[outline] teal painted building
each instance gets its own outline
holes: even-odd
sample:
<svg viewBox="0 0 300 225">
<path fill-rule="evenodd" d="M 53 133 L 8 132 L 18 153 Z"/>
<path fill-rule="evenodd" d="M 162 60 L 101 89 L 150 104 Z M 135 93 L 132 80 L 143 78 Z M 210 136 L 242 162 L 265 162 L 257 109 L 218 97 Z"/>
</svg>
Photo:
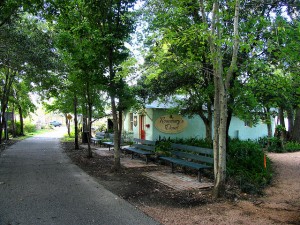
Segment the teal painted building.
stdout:
<svg viewBox="0 0 300 225">
<path fill-rule="evenodd" d="M 154 103 L 150 105 L 146 105 L 145 109 L 141 112 L 126 112 L 123 121 L 123 127 L 124 131 L 132 133 L 132 137 L 150 140 L 157 140 L 160 138 L 198 138 L 202 139 L 205 138 L 205 126 L 201 118 L 197 114 L 191 118 L 180 116 L 182 115 L 170 114 L 167 109 L 171 106 Z M 255 140 L 261 137 L 264 137 L 268 135 L 267 125 L 263 123 L 259 123 L 255 126 L 250 127 L 243 121 L 236 117 L 232 117 L 228 135 L 232 138 L 238 138 L 241 140 L 246 140 L 248 139 Z M 274 131 L 274 124 L 273 129 Z"/>
</svg>

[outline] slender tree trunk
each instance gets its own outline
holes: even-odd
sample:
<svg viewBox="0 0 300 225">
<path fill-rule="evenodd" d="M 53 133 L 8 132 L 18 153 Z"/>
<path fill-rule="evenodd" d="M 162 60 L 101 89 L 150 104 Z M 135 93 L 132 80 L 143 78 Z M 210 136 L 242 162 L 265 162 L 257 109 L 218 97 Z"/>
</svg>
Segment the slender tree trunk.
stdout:
<svg viewBox="0 0 300 225">
<path fill-rule="evenodd" d="M 279 117 L 280 125 L 284 127 L 285 128 L 284 113 L 284 111 L 282 107 L 280 107 L 279 110 Z"/>
<path fill-rule="evenodd" d="M 12 136 L 15 137 L 16 137 L 16 127 L 14 115 L 15 114 L 14 112 L 14 108 L 15 108 L 13 103 L 12 114 L 11 122 L 12 132 Z"/>
<path fill-rule="evenodd" d="M 220 1 L 213 1 L 213 9 L 211 14 L 210 23 L 207 23 L 207 21 L 205 10 L 205 6 L 203 0 L 199 0 L 202 19 L 208 26 L 208 40 L 210 47 L 210 53 L 212 58 L 215 90 L 214 109 L 214 171 L 215 175 L 214 198 L 223 196 L 225 192 L 226 170 L 226 141 L 227 119 L 227 102 L 228 100 L 227 93 L 230 87 L 230 83 L 233 73 L 236 68 L 237 57 L 239 46 L 239 40 L 238 23 L 240 4 L 239 0 L 235 0 L 235 11 L 233 29 L 234 29 L 232 39 L 233 46 L 232 51 L 232 56 L 230 66 L 225 74 L 223 74 L 223 56 L 222 49 L 219 42 L 222 38 L 222 27 L 219 26 L 221 13 L 219 7 Z"/>
<path fill-rule="evenodd" d="M 229 146 L 229 130 L 232 117 L 233 112 L 232 111 L 231 109 L 228 109 L 227 123 L 226 128 L 226 150 Z"/>
<path fill-rule="evenodd" d="M 269 138 L 273 137 L 272 122 L 271 113 L 270 115 L 270 110 L 269 108 L 265 108 L 266 119 L 267 117 L 266 121 L 268 132 L 268 138 Z"/>
<path fill-rule="evenodd" d="M 113 119 L 114 138 L 114 163 L 113 170 L 118 171 L 121 169 L 120 156 L 120 143 L 119 136 L 118 121 L 117 110 L 115 100 L 115 98 L 112 94 L 111 99 L 111 103 Z"/>
<path fill-rule="evenodd" d="M 206 121 L 208 122 L 204 122 L 205 126 L 206 136 L 206 140 L 210 143 L 212 143 L 212 121 Z"/>
<path fill-rule="evenodd" d="M 87 133 L 89 129 L 88 128 L 87 113 L 87 109 L 85 104 L 82 108 L 83 115 L 82 124 L 82 143 L 86 143 L 84 144 L 88 143 L 88 140 Z"/>
<path fill-rule="evenodd" d="M 292 132 L 293 134 L 294 122 L 294 110 L 291 108 L 290 107 L 287 111 L 288 123 L 287 135 L 287 139 L 290 140 L 291 138 Z"/>
<path fill-rule="evenodd" d="M 8 67 L 5 72 L 5 80 L 2 91 L 1 102 L 1 113 L 2 117 L 0 125 L 0 145 L 2 142 L 3 129 L 6 125 L 6 123 L 5 118 L 4 118 L 8 103 L 9 96 L 12 84 L 16 73 L 11 71 Z"/>
<path fill-rule="evenodd" d="M 74 118 L 75 134 L 75 150 L 78 150 L 79 148 L 79 138 L 78 125 L 77 104 L 78 104 L 77 101 L 77 97 L 75 94 L 74 99 Z"/>
<path fill-rule="evenodd" d="M 122 124 L 123 126 L 122 122 L 123 124 L 123 120 L 122 118 L 123 114 L 121 110 L 119 110 L 118 123 L 119 135 L 118 133 L 119 137 L 119 145 L 121 149 L 122 134 L 122 126 L 123 128 Z"/>
<path fill-rule="evenodd" d="M 20 135 L 23 136 L 24 136 L 24 124 L 23 113 L 22 108 L 20 105 L 18 108 L 20 119 Z"/>
<path fill-rule="evenodd" d="M 212 108 L 211 104 L 208 104 L 207 115 L 206 117 L 205 114 L 201 111 L 198 112 L 198 114 L 202 120 L 205 126 L 205 137 L 208 142 L 212 143 L 213 139 L 212 141 L 212 127 L 213 119 L 212 121 L 213 116 L 212 112 Z"/>
<path fill-rule="evenodd" d="M 92 112 L 92 106 L 90 102 L 88 104 L 88 134 L 87 132 L 88 136 L 88 156 L 89 158 L 93 157 L 91 147 L 91 128 Z M 88 99 L 89 101 L 89 98 Z"/>
<path fill-rule="evenodd" d="M 295 118 L 294 125 L 292 133 L 291 138 L 293 141 L 296 141 L 300 143 L 300 107 L 297 107 L 296 109 Z"/>
</svg>

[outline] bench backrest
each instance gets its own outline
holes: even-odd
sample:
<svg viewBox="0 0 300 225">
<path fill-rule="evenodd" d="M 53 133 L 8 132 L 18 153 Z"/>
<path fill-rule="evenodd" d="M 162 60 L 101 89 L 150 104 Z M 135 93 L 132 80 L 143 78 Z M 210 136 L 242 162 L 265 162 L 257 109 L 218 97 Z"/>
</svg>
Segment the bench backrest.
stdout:
<svg viewBox="0 0 300 225">
<path fill-rule="evenodd" d="M 156 142 L 157 141 L 146 140 L 142 139 L 134 138 L 134 142 L 138 144 L 139 143 L 140 144 L 152 146 L 155 146 Z"/>
<path fill-rule="evenodd" d="M 154 152 L 155 150 L 155 146 L 154 145 L 150 145 L 138 144 L 133 144 L 133 147 L 143 150 Z"/>
<path fill-rule="evenodd" d="M 171 144 L 172 151 L 170 152 L 175 156 L 181 158 L 183 158 L 189 160 L 197 161 L 209 164 L 213 164 L 214 163 L 213 154 L 213 149 L 204 148 L 195 146 L 184 145 L 180 144 L 173 144 L 175 143 Z"/>
<path fill-rule="evenodd" d="M 95 137 L 100 138 L 104 138 L 105 137 L 105 133 L 103 132 L 96 132 Z"/>
</svg>

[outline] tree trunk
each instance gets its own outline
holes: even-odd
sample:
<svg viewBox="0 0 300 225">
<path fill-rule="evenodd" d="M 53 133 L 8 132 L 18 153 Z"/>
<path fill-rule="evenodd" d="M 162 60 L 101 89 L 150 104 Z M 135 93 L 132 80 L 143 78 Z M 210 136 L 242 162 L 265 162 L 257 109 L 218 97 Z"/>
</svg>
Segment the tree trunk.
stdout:
<svg viewBox="0 0 300 225">
<path fill-rule="evenodd" d="M 202 120 L 205 126 L 205 138 L 208 142 L 212 143 L 212 116 L 213 118 L 212 114 L 212 110 L 210 105 L 210 109 L 208 109 L 208 113 L 206 117 L 203 112 L 198 112 L 198 114 Z"/>
<path fill-rule="evenodd" d="M 207 120 L 209 121 L 203 123 L 205 124 L 206 138 L 207 142 L 212 143 L 212 121 L 210 120 L 211 121 Z"/>
<path fill-rule="evenodd" d="M 5 117 L 5 113 L 6 105 L 5 107 L 2 103 L 1 106 L 1 116 L 0 131 L 0 145 L 2 142 L 3 132 L 3 128 L 5 128 L 5 122 L 6 124 Z"/>
<path fill-rule="evenodd" d="M 279 109 L 279 116 L 278 114 L 279 118 L 279 121 L 280 125 L 284 127 L 285 128 L 284 113 L 284 111 L 281 106 Z"/>
<path fill-rule="evenodd" d="M 229 144 L 229 130 L 232 117 L 233 111 L 232 113 L 232 109 L 228 109 L 228 113 L 226 114 L 228 114 L 227 118 L 226 133 L 226 149 L 228 148 Z"/>
<path fill-rule="evenodd" d="M 119 124 L 118 127 L 119 131 L 118 129 L 119 133 L 118 132 L 119 137 L 119 145 L 121 149 L 122 135 L 122 129 L 123 125 L 122 127 L 123 123 L 122 116 L 123 115 L 121 110 L 119 110 L 118 123 Z"/>
<path fill-rule="evenodd" d="M 84 144 L 88 143 L 88 140 L 87 133 L 89 129 L 88 128 L 87 115 L 87 111 L 86 106 L 84 106 L 82 107 L 83 111 L 82 109 L 83 113 L 82 126 L 82 143 L 86 143 Z"/>
<path fill-rule="evenodd" d="M 231 62 L 226 74 L 223 74 L 223 54 L 221 46 L 218 42 L 222 40 L 222 29 L 219 25 L 221 19 L 220 17 L 222 14 L 219 7 L 219 1 L 213 1 L 213 9 L 210 20 L 210 24 L 207 23 L 205 8 L 203 0 L 199 0 L 200 4 L 201 15 L 204 23 L 205 21 L 208 26 L 208 40 L 210 47 L 210 53 L 212 58 L 214 79 L 214 89 L 215 87 L 214 96 L 215 96 L 214 103 L 214 153 L 214 171 L 215 175 L 214 196 L 216 198 L 224 195 L 225 191 L 226 171 L 226 141 L 227 119 L 227 104 L 228 98 L 227 93 L 230 87 L 230 83 L 233 73 L 236 68 L 237 57 L 239 46 L 239 40 L 238 23 L 240 4 L 239 0 L 235 0 L 235 10 L 232 40 L 233 45 Z"/>
<path fill-rule="evenodd" d="M 88 157 L 91 158 L 93 157 L 91 147 L 91 127 L 92 111 L 92 106 L 89 102 L 88 105 Z"/>
<path fill-rule="evenodd" d="M 112 94 L 111 99 L 111 103 L 113 119 L 114 138 L 114 162 L 113 169 L 114 171 L 118 171 L 121 169 L 120 156 L 120 143 L 119 136 L 118 121 L 117 110 L 115 100 L 115 98 Z"/>
<path fill-rule="evenodd" d="M 272 120 L 270 112 L 270 109 L 268 108 L 263 109 L 265 110 L 266 117 L 266 121 L 268 132 L 268 138 L 272 138 L 273 137 L 272 124 Z"/>
<path fill-rule="evenodd" d="M 20 105 L 18 108 L 20 119 L 20 135 L 23 136 L 24 136 L 24 124 L 23 113 L 22 108 Z"/>
<path fill-rule="evenodd" d="M 78 117 L 77 112 L 77 97 L 75 94 L 74 99 L 74 118 L 75 134 L 75 150 L 78 150 L 79 148 L 79 139 L 78 141 L 79 137 L 78 139 L 79 134 L 78 129 L 78 120 L 77 115 Z"/>
<path fill-rule="evenodd" d="M 215 178 L 214 197 L 217 198 L 224 195 L 225 191 L 226 171 L 226 133 L 227 125 L 226 127 L 227 121 L 227 102 L 226 93 L 222 77 L 222 67 L 223 66 L 219 65 L 219 69 L 215 75 L 216 79 L 216 83 L 215 83 L 218 88 L 215 87 L 216 96 L 215 102 L 217 102 L 215 110 L 218 114 L 216 118 L 219 121 L 215 121 L 214 124 L 215 130 L 218 130 L 217 133 L 214 144 L 214 154 L 219 159 L 215 160 L 216 167 L 215 165 L 216 172 L 215 170 Z"/>
<path fill-rule="evenodd" d="M 67 129 L 68 136 L 70 137 L 71 136 L 70 133 L 70 120 L 68 118 L 68 114 L 66 113 L 64 114 L 65 118 L 65 121 Z"/>
<path fill-rule="evenodd" d="M 289 140 L 291 139 L 292 131 L 293 133 L 294 121 L 294 110 L 291 108 L 290 107 L 287 111 L 288 123 L 287 135 L 287 139 Z"/>
<path fill-rule="evenodd" d="M 293 141 L 296 141 L 300 143 L 300 131 L 299 133 L 300 129 L 300 107 L 297 107 L 296 109 L 295 118 L 294 125 L 292 133 L 291 138 Z"/>
</svg>

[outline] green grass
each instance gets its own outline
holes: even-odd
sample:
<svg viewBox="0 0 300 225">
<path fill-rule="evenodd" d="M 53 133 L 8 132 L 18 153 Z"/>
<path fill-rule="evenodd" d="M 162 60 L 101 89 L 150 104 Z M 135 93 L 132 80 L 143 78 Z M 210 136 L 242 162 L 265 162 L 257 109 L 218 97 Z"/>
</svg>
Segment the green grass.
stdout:
<svg viewBox="0 0 300 225">
<path fill-rule="evenodd" d="M 75 136 L 72 135 L 72 133 L 70 137 L 68 134 L 65 134 L 63 138 L 61 138 L 61 141 L 64 142 L 73 142 L 75 140 Z"/>
<path fill-rule="evenodd" d="M 38 130 L 37 130 L 29 132 L 25 132 L 25 136 L 29 137 L 33 137 L 33 136 L 46 133 L 51 131 L 51 129 L 40 129 Z"/>
</svg>

